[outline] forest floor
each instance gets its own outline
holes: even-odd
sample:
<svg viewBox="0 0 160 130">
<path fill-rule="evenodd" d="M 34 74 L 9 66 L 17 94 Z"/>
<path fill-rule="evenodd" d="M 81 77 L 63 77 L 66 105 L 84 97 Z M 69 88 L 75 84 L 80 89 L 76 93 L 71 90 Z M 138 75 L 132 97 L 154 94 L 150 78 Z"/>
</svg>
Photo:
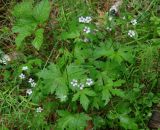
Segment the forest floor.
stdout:
<svg viewBox="0 0 160 130">
<path fill-rule="evenodd" d="M 143 130 L 156 129 L 160 128 L 160 53 L 160 0 L 62 0 L 1 0 L 0 3 L 0 130 L 82 130 Z"/>
</svg>

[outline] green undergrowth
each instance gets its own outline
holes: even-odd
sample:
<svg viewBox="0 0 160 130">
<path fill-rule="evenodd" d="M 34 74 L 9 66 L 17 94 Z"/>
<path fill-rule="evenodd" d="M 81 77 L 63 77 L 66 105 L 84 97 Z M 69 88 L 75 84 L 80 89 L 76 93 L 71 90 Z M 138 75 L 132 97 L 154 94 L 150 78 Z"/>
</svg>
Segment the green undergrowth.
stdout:
<svg viewBox="0 0 160 130">
<path fill-rule="evenodd" d="M 107 6 L 107 2 L 95 0 L 92 1 L 88 0 L 56 0 L 52 1 L 46 0 L 31 0 L 17 1 L 13 0 L 10 2 L 6 1 L 2 7 L 5 8 L 3 17 L 0 20 L 4 22 L 0 29 L 0 54 L 1 58 L 0 63 L 0 107 L 0 121 L 2 130 L 44 130 L 87 130 L 91 129 L 98 130 L 108 130 L 112 129 L 119 130 L 147 130 L 149 121 L 153 111 L 159 103 L 160 95 L 160 36 L 160 10 L 158 10 L 160 3 L 158 0 L 142 0 L 138 1 L 130 0 L 123 1 L 118 12 L 107 11 L 105 5 L 103 8 L 104 2 Z"/>
</svg>

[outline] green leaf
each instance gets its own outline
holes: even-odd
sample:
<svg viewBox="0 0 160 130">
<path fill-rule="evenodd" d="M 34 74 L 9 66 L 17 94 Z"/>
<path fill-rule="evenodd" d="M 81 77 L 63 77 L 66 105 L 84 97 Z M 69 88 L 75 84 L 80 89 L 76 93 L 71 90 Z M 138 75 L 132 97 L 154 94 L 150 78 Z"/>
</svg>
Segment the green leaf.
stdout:
<svg viewBox="0 0 160 130">
<path fill-rule="evenodd" d="M 48 20 L 51 8 L 51 6 L 48 0 L 43 0 L 35 6 L 33 10 L 33 15 L 36 20 L 41 23 L 43 23 L 47 21 Z"/>
<path fill-rule="evenodd" d="M 155 16 L 153 16 L 149 19 L 156 25 L 159 25 L 160 23 L 160 18 Z"/>
<path fill-rule="evenodd" d="M 71 114 L 67 111 L 63 110 L 57 110 L 57 112 L 60 117 L 64 117 L 69 115 Z"/>
<path fill-rule="evenodd" d="M 18 33 L 18 35 L 15 42 L 16 42 L 16 44 L 19 48 L 22 44 L 23 40 L 25 40 L 25 38 L 31 35 L 35 30 L 38 24 L 41 23 L 45 22 L 48 19 L 51 7 L 49 1 L 47 0 L 42 0 L 41 2 L 37 3 L 37 4 L 33 9 L 33 0 L 24 0 L 24 1 L 19 4 L 18 4 L 14 7 L 13 12 L 12 11 L 14 17 L 16 18 L 12 30 L 14 33 Z M 35 48 L 39 50 L 40 47 L 43 42 L 43 35 L 44 29 L 37 29 L 35 33 L 35 38 L 32 43 L 32 44 Z"/>
<path fill-rule="evenodd" d="M 80 97 L 80 103 L 85 110 L 89 109 L 88 108 L 89 102 L 90 102 L 88 98 L 88 96 L 93 96 L 91 97 L 96 96 L 96 93 L 92 90 L 86 88 L 82 90 L 81 90 L 75 94 L 73 96 L 72 101 L 77 101 Z"/>
<path fill-rule="evenodd" d="M 84 93 L 89 96 L 96 96 L 96 93 L 92 90 L 88 89 L 84 89 L 83 93 Z"/>
<path fill-rule="evenodd" d="M 119 101 L 116 107 L 116 111 L 117 113 L 125 115 L 130 113 L 132 110 L 130 107 L 130 102 L 125 102 L 124 100 L 120 100 L 122 101 Z"/>
<path fill-rule="evenodd" d="M 157 32 L 160 37 L 160 27 L 157 27 Z"/>
<path fill-rule="evenodd" d="M 43 42 L 43 37 L 44 29 L 38 29 L 35 33 L 35 39 L 32 41 L 32 45 L 38 50 L 39 50 Z"/>
<path fill-rule="evenodd" d="M 30 33 L 29 32 L 26 32 L 18 34 L 15 40 L 16 45 L 18 48 L 24 44 L 22 43 L 26 37 L 30 35 Z"/>
<path fill-rule="evenodd" d="M 13 32 L 16 33 L 22 33 L 27 32 L 31 33 L 36 29 L 37 23 L 34 23 L 36 22 L 32 19 L 18 19 L 16 23 L 14 25 L 12 29 Z"/>
<path fill-rule="evenodd" d="M 119 117 L 120 121 L 120 125 L 124 127 L 126 129 L 137 130 L 138 128 L 137 124 L 134 122 L 134 120 L 126 115 L 121 116 Z"/>
<path fill-rule="evenodd" d="M 81 34 L 77 31 L 73 31 L 75 32 L 64 32 L 61 34 L 61 38 L 62 40 L 71 39 L 78 38 L 80 35 Z"/>
<path fill-rule="evenodd" d="M 96 59 L 101 57 L 112 56 L 110 55 L 114 54 L 114 52 L 113 48 L 110 44 L 109 42 L 109 45 L 104 44 L 100 44 L 100 47 L 97 47 L 94 51 L 93 55 L 94 59 Z"/>
<path fill-rule="evenodd" d="M 76 77 L 81 78 L 85 78 L 85 74 L 86 70 L 83 68 L 84 67 L 76 64 L 69 64 L 66 68 L 67 72 L 65 74 L 68 76 L 69 80 L 75 79 Z"/>
<path fill-rule="evenodd" d="M 86 73 L 86 69 L 82 68 L 84 67 L 76 64 L 70 64 L 66 67 L 66 71 L 64 71 L 63 76 L 67 79 L 69 80 L 70 83 L 73 79 L 86 79 L 87 77 L 85 73 Z M 70 85 L 70 87 L 72 90 L 73 91 L 77 90 L 77 88 Z"/>
<path fill-rule="evenodd" d="M 14 33 L 18 33 L 17 38 L 16 36 L 15 42 L 18 48 L 23 45 L 23 40 L 24 42 L 25 38 L 31 35 L 35 29 L 37 25 L 34 20 L 30 19 L 18 19 L 16 23 L 14 25 L 12 29 L 12 30 Z"/>
<path fill-rule="evenodd" d="M 77 93 L 73 95 L 72 101 L 77 101 L 78 100 L 80 96 L 80 92 L 77 92 Z"/>
<path fill-rule="evenodd" d="M 123 59 L 120 54 L 119 51 L 114 51 L 114 53 L 108 56 L 109 58 L 119 63 L 120 65 L 121 63 L 123 60 Z"/>
<path fill-rule="evenodd" d="M 103 89 L 102 92 L 102 100 L 106 101 L 105 102 L 105 105 L 107 105 L 110 100 L 111 96 L 111 95 L 108 89 L 106 88 L 107 89 Z"/>
<path fill-rule="evenodd" d="M 14 17 L 15 16 L 17 18 L 28 18 L 32 16 L 33 1 L 31 0 L 26 0 L 20 3 L 15 6 L 12 13 Z"/>
<path fill-rule="evenodd" d="M 44 124 L 47 124 L 47 120 L 46 122 L 44 114 L 37 114 L 36 116 L 32 116 L 31 121 L 33 124 L 32 126 L 35 128 L 36 127 L 41 127 L 43 123 Z"/>
<path fill-rule="evenodd" d="M 93 121 L 94 125 L 94 128 L 97 128 L 95 129 L 100 128 L 105 125 L 105 120 L 100 116 L 95 116 Z"/>
<path fill-rule="evenodd" d="M 104 104 L 101 98 L 100 99 L 100 94 L 99 96 L 93 97 L 92 106 L 96 108 L 97 109 L 101 108 L 99 107 L 101 106 L 105 106 L 102 104 Z"/>
<path fill-rule="evenodd" d="M 81 64 L 85 62 L 85 60 L 93 56 L 93 50 L 90 46 L 88 43 L 88 45 L 84 43 L 78 42 L 80 43 L 76 43 L 73 52 L 74 50 L 73 54 L 74 52 L 74 56 L 76 60 L 76 63 Z"/>
<path fill-rule="evenodd" d="M 132 55 L 127 48 L 123 47 L 125 48 L 121 49 L 118 51 L 120 56 L 124 59 L 123 60 L 130 62 L 128 63 L 133 63 L 133 56 Z"/>
<path fill-rule="evenodd" d="M 57 125 L 57 129 L 64 130 L 84 130 L 87 125 L 87 121 L 91 119 L 88 115 L 84 114 L 85 113 L 72 114 L 68 112 L 63 111 L 63 112 L 58 111 L 58 113 L 61 117 L 62 118 L 58 119 Z"/>
<path fill-rule="evenodd" d="M 88 97 L 84 94 L 83 94 L 81 95 L 80 96 L 80 102 L 83 108 L 87 111 L 89 103 L 89 101 Z"/>
<path fill-rule="evenodd" d="M 68 92 L 68 88 L 66 84 L 66 80 L 64 79 L 63 75 L 60 70 L 58 66 L 54 64 L 52 64 L 48 66 L 49 67 L 45 69 L 38 73 L 39 78 L 41 78 L 43 82 L 44 86 L 43 84 L 43 88 L 41 85 L 42 88 L 41 88 L 45 94 L 55 93 L 58 99 L 59 98 L 60 98 L 62 102 L 64 96 L 67 96 Z"/>
<path fill-rule="evenodd" d="M 59 77 L 61 77 L 61 73 L 58 67 L 56 67 L 58 66 L 54 64 L 50 64 L 49 66 L 38 73 L 38 75 L 39 77 L 45 79 L 43 80 L 51 79 L 49 80 Z"/>
<path fill-rule="evenodd" d="M 69 23 L 68 26 L 68 30 L 65 30 L 61 33 L 60 38 L 61 39 L 63 40 L 72 39 L 78 38 L 80 36 L 80 32 L 81 28 L 79 27 L 82 25 L 78 25 L 77 27 L 77 21 L 76 21 L 72 19 Z"/>
<path fill-rule="evenodd" d="M 115 81 L 113 85 L 114 87 L 118 87 L 125 83 L 125 80 L 118 80 L 116 81 Z"/>
<path fill-rule="evenodd" d="M 125 93 L 123 91 L 119 89 L 112 89 L 111 91 L 112 95 L 115 95 L 121 97 L 125 97 Z"/>
</svg>

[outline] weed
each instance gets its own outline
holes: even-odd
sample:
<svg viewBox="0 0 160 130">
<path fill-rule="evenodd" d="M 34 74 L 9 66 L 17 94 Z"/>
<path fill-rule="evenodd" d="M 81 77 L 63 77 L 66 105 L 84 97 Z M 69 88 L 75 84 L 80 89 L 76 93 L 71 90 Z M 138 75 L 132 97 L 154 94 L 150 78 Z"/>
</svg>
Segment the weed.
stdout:
<svg viewBox="0 0 160 130">
<path fill-rule="evenodd" d="M 0 32 L 0 48 L 0 69 L 1 73 L 0 78 L 0 97 L 1 105 L 0 109 L 1 113 L 1 129 L 43 129 L 48 130 L 52 129 L 59 130 L 86 130 L 93 129 L 97 130 L 122 129 L 129 129 L 133 130 L 148 129 L 148 124 L 149 120 L 155 126 L 153 120 L 152 110 L 159 102 L 160 97 L 159 88 L 160 83 L 159 79 L 160 75 L 160 42 L 160 21 L 158 8 L 159 0 L 121 1 L 119 5 L 109 4 L 109 1 L 87 0 L 80 0 L 76 1 L 72 0 L 59 1 L 39 0 L 25 0 L 21 2 L 12 1 L 7 3 L 9 9 L 2 16 Z"/>
</svg>

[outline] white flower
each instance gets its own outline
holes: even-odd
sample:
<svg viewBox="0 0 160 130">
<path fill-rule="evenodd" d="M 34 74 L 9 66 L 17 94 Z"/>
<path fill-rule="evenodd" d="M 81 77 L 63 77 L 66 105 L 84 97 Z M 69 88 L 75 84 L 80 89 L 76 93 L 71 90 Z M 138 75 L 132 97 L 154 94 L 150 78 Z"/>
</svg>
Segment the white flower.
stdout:
<svg viewBox="0 0 160 130">
<path fill-rule="evenodd" d="M 32 89 L 27 89 L 26 94 L 31 95 L 32 93 Z"/>
<path fill-rule="evenodd" d="M 30 77 L 28 81 L 31 85 L 31 87 L 35 87 L 36 85 L 35 81 L 31 78 Z"/>
<path fill-rule="evenodd" d="M 24 71 L 28 70 L 28 66 L 23 66 L 22 69 Z"/>
<path fill-rule="evenodd" d="M 88 15 L 85 19 L 85 23 L 90 23 L 92 20 L 93 19 L 89 16 Z"/>
<path fill-rule="evenodd" d="M 25 79 L 26 77 L 22 72 L 19 76 L 20 79 Z"/>
<path fill-rule="evenodd" d="M 78 81 L 74 79 L 71 81 L 71 85 L 74 87 L 78 85 Z"/>
<path fill-rule="evenodd" d="M 34 83 L 33 81 L 31 84 L 31 87 L 35 87 L 36 85 L 35 81 Z"/>
<path fill-rule="evenodd" d="M 86 85 L 90 86 L 94 84 L 92 83 L 94 83 L 92 79 L 88 78 L 86 81 Z"/>
<path fill-rule="evenodd" d="M 92 20 L 93 19 L 89 16 L 85 17 L 81 16 L 80 18 L 79 16 L 79 22 L 82 23 L 90 23 Z"/>
<path fill-rule="evenodd" d="M 40 107 L 38 107 L 37 109 L 36 107 L 36 112 L 39 113 L 43 111 L 44 110 Z"/>
<path fill-rule="evenodd" d="M 80 23 L 84 23 L 85 21 L 85 19 L 82 15 L 80 18 L 79 16 L 79 21 Z"/>
<path fill-rule="evenodd" d="M 137 20 L 136 19 L 132 19 L 134 20 L 131 20 L 131 24 L 135 26 L 137 24 Z"/>
<path fill-rule="evenodd" d="M 112 28 L 109 27 L 105 28 L 109 31 L 112 31 Z"/>
<path fill-rule="evenodd" d="M 31 78 L 29 78 L 28 82 L 31 83 L 33 83 L 35 81 Z"/>
<path fill-rule="evenodd" d="M 6 54 L 2 57 L 7 61 L 11 61 L 11 59 L 9 55 Z"/>
<path fill-rule="evenodd" d="M 4 64 L 5 66 L 7 63 L 7 61 L 3 59 L 0 59 L 0 63 Z"/>
<path fill-rule="evenodd" d="M 84 32 L 88 34 L 88 33 L 92 32 L 91 31 L 89 27 L 85 27 L 83 30 Z"/>
<path fill-rule="evenodd" d="M 89 39 L 88 38 L 84 38 L 83 40 L 85 43 L 89 42 Z"/>
<path fill-rule="evenodd" d="M 81 83 L 77 86 L 82 90 L 84 88 L 84 84 L 82 83 Z"/>
<path fill-rule="evenodd" d="M 130 37 L 135 37 L 136 33 L 134 30 L 130 30 L 129 29 L 128 34 Z"/>
<path fill-rule="evenodd" d="M 9 55 L 5 54 L 5 56 L 4 54 L 1 60 L 0 58 L 0 63 L 4 64 L 5 66 L 10 60 L 11 62 L 11 59 Z"/>
</svg>

